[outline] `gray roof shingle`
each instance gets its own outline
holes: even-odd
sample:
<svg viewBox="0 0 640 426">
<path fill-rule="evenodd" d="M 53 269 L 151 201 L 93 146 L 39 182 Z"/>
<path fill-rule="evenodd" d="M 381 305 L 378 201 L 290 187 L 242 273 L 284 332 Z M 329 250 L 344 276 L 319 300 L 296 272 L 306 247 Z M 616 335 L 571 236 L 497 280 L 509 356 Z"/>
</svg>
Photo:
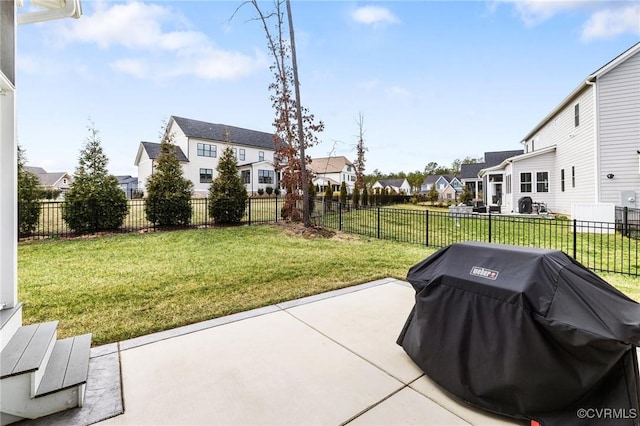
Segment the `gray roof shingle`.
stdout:
<svg viewBox="0 0 640 426">
<path fill-rule="evenodd" d="M 498 165 L 507 159 L 515 156 L 523 154 L 525 152 L 522 150 L 513 150 L 509 151 L 485 152 L 484 161 L 486 166 L 482 168 L 492 167 Z"/>
<path fill-rule="evenodd" d="M 158 158 L 160 154 L 161 145 L 160 143 L 146 142 L 141 142 L 141 143 L 150 159 L 153 160 Z M 179 146 L 173 145 L 177 159 L 182 162 L 190 162 L 186 156 Z"/>
<path fill-rule="evenodd" d="M 249 146 L 271 150 L 275 150 L 274 139 L 274 134 L 270 133 L 246 129 L 233 126 L 211 123 L 174 116 L 171 117 L 182 130 L 187 137 L 224 142 L 224 133 L 227 129 L 229 136 L 229 142 L 233 144 Z"/>
</svg>

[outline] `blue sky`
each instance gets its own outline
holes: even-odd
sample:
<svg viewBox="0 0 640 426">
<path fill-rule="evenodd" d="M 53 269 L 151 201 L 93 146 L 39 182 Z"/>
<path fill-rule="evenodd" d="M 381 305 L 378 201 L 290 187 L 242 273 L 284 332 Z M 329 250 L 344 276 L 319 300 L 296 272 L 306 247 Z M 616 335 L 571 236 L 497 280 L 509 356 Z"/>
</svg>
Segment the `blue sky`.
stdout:
<svg viewBox="0 0 640 426">
<path fill-rule="evenodd" d="M 431 160 L 448 167 L 455 158 L 481 157 L 485 151 L 521 149 L 520 140 L 587 76 L 640 40 L 640 1 L 416 1 L 370 2 L 293 0 L 292 5 L 303 104 L 326 126 L 318 145 L 310 150 L 312 156 L 344 155 L 354 161 L 358 113 L 364 116 L 367 173 L 423 170 Z M 134 160 L 140 141 L 158 142 L 161 122 L 172 115 L 271 132 L 274 114 L 270 103 L 271 62 L 262 28 L 251 6 L 238 1 L 84 1 L 82 18 L 21 25 L 18 30 L 17 71 L 18 140 L 26 150 L 29 165 L 73 173 L 86 136 L 89 117 L 99 131 L 111 173 L 137 175 Z M 27 0 L 19 14 L 32 10 Z M 261 7 L 269 11 L 273 3 L 265 0 Z"/>
</svg>

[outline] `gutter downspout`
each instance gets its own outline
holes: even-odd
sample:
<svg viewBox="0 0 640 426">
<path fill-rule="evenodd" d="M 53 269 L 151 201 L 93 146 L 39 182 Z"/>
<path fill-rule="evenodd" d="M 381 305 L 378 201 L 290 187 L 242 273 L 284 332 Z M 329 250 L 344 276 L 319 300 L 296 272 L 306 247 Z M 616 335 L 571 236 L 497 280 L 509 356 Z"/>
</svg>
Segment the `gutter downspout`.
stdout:
<svg viewBox="0 0 640 426">
<path fill-rule="evenodd" d="M 42 22 L 46 21 L 71 17 L 78 19 L 82 14 L 82 9 L 80 0 L 64 0 L 64 6 L 60 8 L 56 8 L 42 11 L 20 14 L 17 15 L 17 21 L 18 25 Z M 32 1 L 34 4 L 39 5 L 37 1 Z M 47 7 L 44 3 L 42 7 Z"/>
<path fill-rule="evenodd" d="M 600 181 L 601 169 L 599 148 L 599 118 L 597 89 L 595 77 L 591 77 L 584 81 L 586 85 L 591 86 L 593 91 L 592 100 L 593 100 L 594 128 L 593 144 L 594 148 L 595 174 L 595 200 L 594 198 L 595 203 L 601 203 L 601 179 Z"/>
</svg>

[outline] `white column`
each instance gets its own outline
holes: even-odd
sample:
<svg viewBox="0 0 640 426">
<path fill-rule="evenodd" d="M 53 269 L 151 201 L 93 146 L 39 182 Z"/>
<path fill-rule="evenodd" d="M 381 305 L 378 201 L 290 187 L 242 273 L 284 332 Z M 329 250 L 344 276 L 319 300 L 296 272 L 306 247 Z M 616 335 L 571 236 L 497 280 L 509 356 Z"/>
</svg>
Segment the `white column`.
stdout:
<svg viewBox="0 0 640 426">
<path fill-rule="evenodd" d="M 15 91 L 0 74 L 0 87 L 2 91 L 0 95 L 0 309 L 11 308 L 17 304 L 17 162 L 15 104 Z"/>
</svg>

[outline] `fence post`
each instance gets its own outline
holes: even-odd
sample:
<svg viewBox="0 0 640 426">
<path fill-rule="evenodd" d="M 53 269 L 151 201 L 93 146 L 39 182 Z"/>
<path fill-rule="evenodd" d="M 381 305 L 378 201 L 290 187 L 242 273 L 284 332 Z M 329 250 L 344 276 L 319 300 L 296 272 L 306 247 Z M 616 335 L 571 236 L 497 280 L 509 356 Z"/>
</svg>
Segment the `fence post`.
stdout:
<svg viewBox="0 0 640 426">
<path fill-rule="evenodd" d="M 276 195 L 275 198 L 275 222 L 279 221 L 278 220 L 278 195 Z"/>
<path fill-rule="evenodd" d="M 429 246 L 429 210 L 425 210 L 425 246 Z"/>
<path fill-rule="evenodd" d="M 249 198 L 247 199 L 248 203 L 248 225 L 251 225 L 251 214 L 252 202 L 252 198 Z"/>
<path fill-rule="evenodd" d="M 381 212 L 380 213 L 380 208 L 378 205 L 377 210 L 377 238 L 380 239 L 381 237 L 381 220 L 380 216 Z"/>
<path fill-rule="evenodd" d="M 488 242 L 491 243 L 492 241 L 492 228 L 491 211 L 489 208 L 488 221 Z"/>
<path fill-rule="evenodd" d="M 628 207 L 624 206 L 623 209 L 622 226 L 623 224 L 622 232 L 623 236 L 625 236 L 629 237 L 630 235 L 628 224 Z"/>
<path fill-rule="evenodd" d="M 339 218 L 339 230 L 342 231 L 342 224 L 343 226 L 342 219 L 342 203 L 340 202 L 338 202 Z"/>
<path fill-rule="evenodd" d="M 576 256 L 577 252 L 577 220 L 575 219 L 573 219 L 573 259 L 576 260 L 577 260 Z"/>
</svg>

